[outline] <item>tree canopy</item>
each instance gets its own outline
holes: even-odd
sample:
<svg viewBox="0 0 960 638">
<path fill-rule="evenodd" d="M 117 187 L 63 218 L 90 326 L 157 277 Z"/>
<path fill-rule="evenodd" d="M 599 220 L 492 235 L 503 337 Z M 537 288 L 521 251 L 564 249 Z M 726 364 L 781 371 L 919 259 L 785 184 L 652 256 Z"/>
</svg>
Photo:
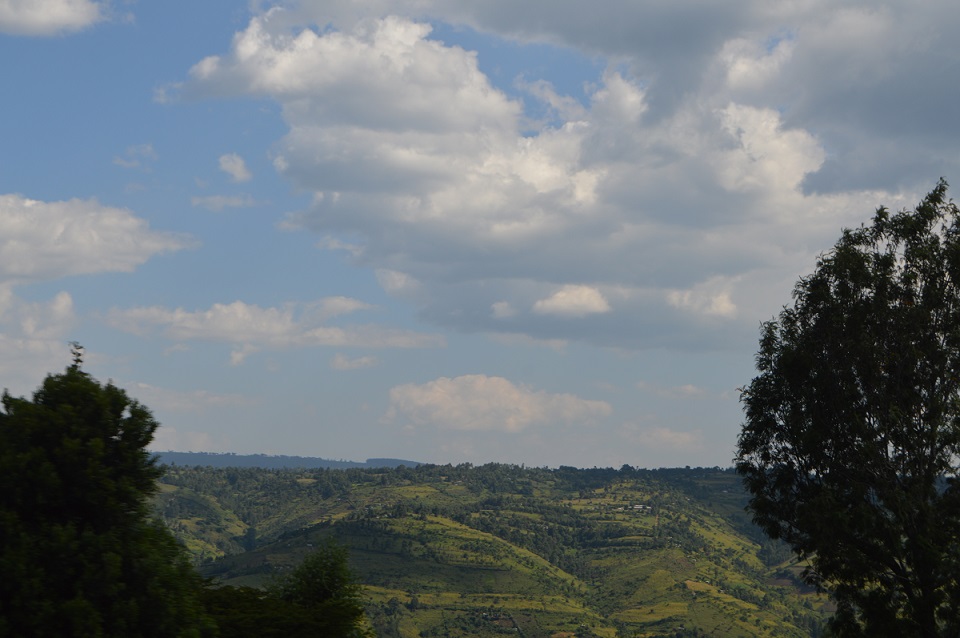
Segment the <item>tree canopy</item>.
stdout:
<svg viewBox="0 0 960 638">
<path fill-rule="evenodd" d="M 348 565 L 348 550 L 331 539 L 328 539 L 306 557 L 302 563 L 276 585 L 275 594 L 281 600 L 306 610 L 325 631 L 326 635 L 349 636 L 366 636 L 363 625 L 364 613 L 361 594 L 362 588 L 356 580 Z"/>
<path fill-rule="evenodd" d="M 146 449 L 158 425 L 148 410 L 111 383 L 102 385 L 80 369 L 82 351 L 74 346 L 75 363 L 63 373 L 48 376 L 30 400 L 3 394 L 0 415 L 0 574 L 0 636 L 148 637 L 198 636 L 210 629 L 199 602 L 200 582 L 184 552 L 164 526 L 151 518 L 148 499 L 154 493 L 160 470 Z"/>
<path fill-rule="evenodd" d="M 371 635 L 366 627 L 362 590 L 349 569 L 347 549 L 328 538 L 323 544 L 306 556 L 302 563 L 265 590 L 248 587 L 227 586 L 207 589 L 204 593 L 205 606 L 218 625 L 220 638 L 305 638 L 319 636 L 335 636 L 339 638 L 360 638 Z"/>
<path fill-rule="evenodd" d="M 901 636 L 942 636 L 960 633 L 960 593 L 956 576 L 960 551 L 960 514 L 956 477 L 960 445 L 960 211 L 947 197 L 947 183 L 943 180 L 913 209 L 892 214 L 881 206 L 870 225 L 844 231 L 833 249 L 819 257 L 814 273 L 798 280 L 791 303 L 763 327 L 756 362 L 758 374 L 741 392 L 746 419 L 739 438 L 736 465 L 751 495 L 750 505 L 755 521 L 772 537 L 782 539 L 811 564 L 806 578 L 832 593 L 839 608 L 831 626 L 838 635 Z"/>
</svg>

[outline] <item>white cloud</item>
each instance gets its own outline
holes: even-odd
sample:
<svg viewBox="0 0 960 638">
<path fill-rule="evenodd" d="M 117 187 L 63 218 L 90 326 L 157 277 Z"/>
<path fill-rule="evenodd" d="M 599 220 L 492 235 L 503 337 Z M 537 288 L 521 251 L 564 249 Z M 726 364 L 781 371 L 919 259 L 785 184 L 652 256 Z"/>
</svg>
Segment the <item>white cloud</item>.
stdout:
<svg viewBox="0 0 960 638">
<path fill-rule="evenodd" d="M 365 20 L 355 25 L 350 33 L 331 32 L 320 34 L 307 28 L 292 36 L 282 23 L 273 27 L 281 12 L 276 11 L 252 19 L 246 30 L 236 35 L 232 57 L 208 57 L 190 70 L 196 90 L 227 93 L 252 91 L 285 98 L 292 108 L 285 115 L 291 122 L 309 124 L 319 120 L 332 124 L 361 122 L 366 126 L 395 131 L 398 124 L 429 130 L 461 130 L 468 127 L 499 122 L 509 125 L 520 106 L 507 100 L 477 70 L 475 56 L 460 49 L 448 49 L 438 42 L 427 40 L 430 26 L 395 17 Z"/>
<path fill-rule="evenodd" d="M 555 315 L 567 317 L 582 317 L 593 314 L 610 312 L 611 308 L 607 301 L 597 289 L 588 286 L 578 285 L 567 285 L 562 288 L 547 298 L 536 301 L 533 307 L 534 313 Z"/>
<path fill-rule="evenodd" d="M 73 301 L 69 293 L 62 291 L 47 303 L 28 302 L 17 300 L 7 293 L 5 306 L 0 313 L 0 321 L 4 324 L 16 324 L 15 332 L 28 340 L 57 340 L 63 337 L 75 319 Z"/>
<path fill-rule="evenodd" d="M 59 339 L 41 338 L 28 339 L 22 336 L 3 333 L 0 337 L 0 372 L 3 376 L 2 387 L 15 395 L 25 395 L 35 390 L 49 372 L 61 371 L 71 362 L 66 338 Z"/>
<path fill-rule="evenodd" d="M 10 285 L 0 285 L 0 374 L 3 380 L 3 386 L 15 394 L 23 394 L 36 388 L 48 372 L 64 369 L 70 362 L 68 336 L 76 321 L 72 297 L 66 292 L 60 292 L 47 302 L 29 302 L 16 297 Z"/>
<path fill-rule="evenodd" d="M 280 104 L 288 132 L 273 148 L 276 170 L 314 195 L 311 207 L 289 217 L 284 226 L 352 238 L 350 253 L 357 263 L 375 270 L 384 291 L 416 304 L 422 318 L 457 330 L 525 335 L 540 341 L 580 341 L 631 348 L 656 346 L 738 347 L 755 338 L 756 323 L 788 300 L 789 286 L 837 237 L 842 227 L 859 225 L 879 204 L 910 205 L 937 176 L 960 168 L 949 141 L 958 88 L 942 84 L 950 70 L 936 50 L 955 50 L 951 27 L 959 18 L 942 3 L 921 14 L 894 0 L 873 8 L 841 8 L 821 2 L 715 8 L 687 3 L 617 3 L 598 15 L 584 7 L 547 8 L 541 3 L 398 2 L 384 5 L 310 1 L 257 16 L 235 37 L 231 50 L 196 63 L 181 90 L 185 95 L 264 95 Z M 526 77 L 514 84 L 545 118 L 532 120 L 520 100 L 493 85 L 480 69 L 477 54 L 434 40 L 428 21 L 471 27 L 498 38 L 563 47 L 610 62 L 583 94 L 565 95 L 542 78 Z M 934 167 L 921 184 L 919 166 Z"/>
<path fill-rule="evenodd" d="M 229 175 L 234 182 L 244 182 L 249 181 L 252 177 L 251 171 L 249 171 L 243 158 L 237 154 L 225 154 L 220 156 L 219 161 L 219 166 L 221 170 Z"/>
<path fill-rule="evenodd" d="M 362 255 L 363 251 L 363 247 L 359 245 L 350 243 L 328 236 L 323 238 L 317 243 L 317 247 L 326 250 L 334 251 L 341 250 L 345 251 L 354 257 L 358 257 Z"/>
<path fill-rule="evenodd" d="M 264 308 L 239 301 L 228 304 L 215 304 L 205 311 L 189 311 L 179 308 L 173 310 L 157 306 L 111 310 L 108 319 L 113 326 L 135 334 L 146 334 L 159 326 L 168 338 L 178 341 L 191 340 L 227 342 L 236 345 L 230 357 L 233 364 L 241 364 L 250 353 L 263 349 L 279 350 L 293 348 L 329 346 L 360 346 L 372 348 L 390 348 L 432 347 L 444 344 L 439 336 L 372 325 L 333 326 L 322 323 L 329 318 L 371 307 L 363 302 L 343 297 L 332 297 L 310 304 L 288 304 L 282 307 Z"/>
<path fill-rule="evenodd" d="M 742 105 L 730 104 L 719 112 L 724 131 L 738 141 L 734 149 L 716 154 L 718 180 L 722 186 L 733 191 L 761 190 L 776 193 L 788 193 L 797 191 L 806 175 L 819 169 L 826 156 L 818 141 L 807 132 L 798 130 L 784 130 L 778 113 L 771 109 L 759 109 Z"/>
<path fill-rule="evenodd" d="M 60 278 L 65 276 L 106 272 L 129 272 L 155 255 L 182 249 L 194 245 L 186 236 L 149 230 L 148 223 L 126 210 L 104 206 L 94 200 L 73 200 L 57 202 L 45 202 L 28 199 L 16 194 L 0 195 L 0 282 L 20 283 Z"/>
<path fill-rule="evenodd" d="M 75 275 L 109 272 L 129 272 L 156 254 L 182 249 L 193 244 L 187 237 L 151 231 L 146 222 L 124 209 L 106 207 L 93 200 L 73 200 L 61 202 L 43 202 L 9 194 L 0 196 L 0 370 L 5 386 L 18 393 L 33 389 L 49 372 L 63 369 L 70 362 L 68 341 L 77 322 L 73 298 L 69 292 L 61 291 L 47 301 L 27 301 L 16 296 L 13 292 L 17 286 Z"/>
<path fill-rule="evenodd" d="M 256 205 L 255 200 L 249 195 L 228 196 L 222 195 L 214 195 L 212 196 L 196 196 L 191 198 L 191 204 L 194 206 L 199 206 L 215 212 L 219 212 L 226 208 L 251 207 Z"/>
<path fill-rule="evenodd" d="M 525 89 L 568 119 L 557 126 L 543 125 L 533 134 L 523 134 L 519 105 L 491 86 L 477 67 L 474 55 L 429 39 L 429 27 L 398 17 L 352 23 L 343 31 L 290 30 L 282 11 L 271 11 L 237 35 L 231 54 L 197 64 L 186 92 L 268 94 L 282 104 L 290 130 L 278 147 L 277 169 L 315 194 L 313 208 L 289 219 L 286 226 L 350 232 L 367 240 L 353 255 L 374 268 L 386 292 L 419 304 L 427 318 L 471 330 L 523 332 L 541 340 L 622 339 L 596 326 L 595 318 L 638 312 L 659 314 L 667 325 L 677 310 L 695 309 L 719 317 L 734 318 L 733 289 L 706 304 L 694 298 L 693 261 L 706 268 L 731 270 L 731 263 L 759 264 L 757 245 L 743 245 L 735 224 L 750 215 L 731 207 L 732 220 L 710 205 L 717 192 L 690 197 L 695 191 L 677 184 L 699 175 L 733 192 L 778 179 L 755 197 L 794 188 L 818 159 L 813 138 L 784 129 L 774 113 L 740 108 L 728 103 L 707 108 L 692 104 L 668 121 L 648 124 L 647 90 L 622 74 L 608 71 L 590 94 L 588 107 L 580 107 L 542 82 L 527 82 Z M 528 307 L 534 316 L 584 319 L 548 329 L 517 311 Z M 631 303 L 611 305 L 606 290 L 645 288 Z M 718 215 L 686 233 L 694 206 Z M 556 278 L 589 279 L 597 284 L 556 286 Z M 357 104 L 398 104 L 397 108 L 370 110 Z M 681 268 L 669 267 L 682 255 L 697 255 Z"/>
<path fill-rule="evenodd" d="M 698 284 L 690 289 L 681 291 L 668 291 L 667 296 L 668 302 L 674 307 L 700 315 L 727 318 L 734 317 L 738 311 L 736 305 L 731 298 L 731 290 L 736 282 L 722 277 L 713 277 L 705 282 Z"/>
<path fill-rule="evenodd" d="M 530 82 L 521 79 L 516 82 L 518 87 L 544 104 L 548 106 L 553 115 L 562 119 L 574 121 L 583 119 L 587 114 L 584 108 L 576 98 L 558 94 L 553 86 L 545 80 L 538 80 Z"/>
<path fill-rule="evenodd" d="M 719 60 L 726 68 L 726 81 L 731 90 L 739 92 L 762 90 L 777 78 L 775 77 L 789 61 L 796 43 L 793 39 L 781 39 L 772 49 L 756 39 L 744 38 L 735 38 L 725 43 L 718 56 Z"/>
<path fill-rule="evenodd" d="M 103 4 L 86 0 L 0 0 L 0 32 L 15 35 L 48 36 L 64 32 L 81 30 L 104 19 Z"/>
<path fill-rule="evenodd" d="M 337 353 L 333 358 L 330 363 L 331 368 L 337 370 L 353 370 L 371 367 L 375 366 L 379 363 L 377 358 L 372 356 L 365 356 L 353 358 L 349 358 L 341 353 Z"/>
<path fill-rule="evenodd" d="M 406 384 L 391 388 L 389 411 L 385 417 L 385 421 L 404 420 L 416 425 L 431 425 L 442 429 L 519 432 L 531 426 L 560 424 L 589 424 L 611 413 L 612 407 L 604 401 L 586 400 L 570 394 L 553 394 L 516 385 L 504 378 L 481 375 L 466 375 L 453 378 L 442 377 L 422 385 Z"/>
</svg>

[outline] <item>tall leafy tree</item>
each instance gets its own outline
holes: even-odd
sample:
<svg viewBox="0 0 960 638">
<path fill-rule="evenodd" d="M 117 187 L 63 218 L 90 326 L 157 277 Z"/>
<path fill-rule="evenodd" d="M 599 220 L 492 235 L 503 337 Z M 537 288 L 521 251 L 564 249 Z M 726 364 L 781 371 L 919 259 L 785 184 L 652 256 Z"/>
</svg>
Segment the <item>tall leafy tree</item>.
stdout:
<svg viewBox="0 0 960 638">
<path fill-rule="evenodd" d="M 941 180 L 916 208 L 894 214 L 880 207 L 871 225 L 845 231 L 832 250 L 819 258 L 815 271 L 797 282 L 792 304 L 763 326 L 756 362 L 759 374 L 741 392 L 746 418 L 739 438 L 736 465 L 750 493 L 753 518 L 770 536 L 785 540 L 801 556 L 810 560 L 807 579 L 831 592 L 839 607 L 831 626 L 839 636 L 956 636 L 960 630 L 960 594 L 957 577 L 960 531 L 960 511 L 956 475 L 960 450 L 960 211 L 947 197 L 947 183 Z"/>
<path fill-rule="evenodd" d="M 82 350 L 74 346 L 75 363 L 62 374 L 48 376 L 30 400 L 3 394 L 0 420 L 0 636 L 161 637 L 201 635 L 206 625 L 198 598 L 200 582 L 181 547 L 163 526 L 151 519 L 148 499 L 154 492 L 160 471 L 146 448 L 158 426 L 148 409 L 111 384 L 102 385 L 80 369 Z"/>
<path fill-rule="evenodd" d="M 343 638 L 364 638 L 372 635 L 366 625 L 361 587 L 349 569 L 347 548 L 328 539 L 306 557 L 302 563 L 265 590 L 243 587 L 211 587 L 205 590 L 203 599 L 209 613 L 217 622 L 221 638 L 309 638 L 320 636 Z"/>
<path fill-rule="evenodd" d="M 274 592 L 279 599 L 305 610 L 325 629 L 325 635 L 349 637 L 367 636 L 362 596 L 362 587 L 356 580 L 349 567 L 348 560 L 349 556 L 347 548 L 328 538 L 305 558 L 303 562 L 276 584 Z"/>
</svg>

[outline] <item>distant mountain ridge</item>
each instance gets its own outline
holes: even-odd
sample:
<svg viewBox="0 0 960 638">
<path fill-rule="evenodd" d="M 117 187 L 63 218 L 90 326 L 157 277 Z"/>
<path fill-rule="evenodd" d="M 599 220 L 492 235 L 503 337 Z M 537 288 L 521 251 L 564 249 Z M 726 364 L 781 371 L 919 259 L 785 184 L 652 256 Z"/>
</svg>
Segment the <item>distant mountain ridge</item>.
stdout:
<svg viewBox="0 0 960 638">
<path fill-rule="evenodd" d="M 323 459 L 325 458 L 280 455 L 220 453 L 206 452 L 186 452 L 164 451 L 155 453 L 161 464 L 169 465 L 223 468 L 229 467 L 275 469 L 310 469 L 325 468 L 329 469 L 376 468 L 418 467 L 421 462 L 389 458 L 370 458 L 363 462 Z"/>
</svg>

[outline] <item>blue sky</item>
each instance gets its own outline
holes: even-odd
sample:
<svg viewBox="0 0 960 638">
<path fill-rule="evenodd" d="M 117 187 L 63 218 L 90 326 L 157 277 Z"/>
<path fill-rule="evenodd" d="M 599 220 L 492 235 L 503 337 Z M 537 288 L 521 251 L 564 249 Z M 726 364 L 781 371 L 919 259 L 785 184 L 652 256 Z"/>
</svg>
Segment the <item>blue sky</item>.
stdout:
<svg viewBox="0 0 960 638">
<path fill-rule="evenodd" d="M 958 176 L 959 11 L 949 2 L 667 2 L 447 1 L 145 2 L 70 0 L 0 1 L 0 301 L 0 383 L 22 395 L 70 362 L 69 341 L 86 346 L 86 369 L 127 389 L 161 420 L 155 449 L 281 453 L 349 459 L 396 457 L 431 462 L 645 467 L 730 464 L 742 417 L 736 388 L 751 379 L 759 325 L 789 302 L 792 286 L 846 228 L 867 221 L 877 206 L 910 207 L 937 182 Z"/>
</svg>

